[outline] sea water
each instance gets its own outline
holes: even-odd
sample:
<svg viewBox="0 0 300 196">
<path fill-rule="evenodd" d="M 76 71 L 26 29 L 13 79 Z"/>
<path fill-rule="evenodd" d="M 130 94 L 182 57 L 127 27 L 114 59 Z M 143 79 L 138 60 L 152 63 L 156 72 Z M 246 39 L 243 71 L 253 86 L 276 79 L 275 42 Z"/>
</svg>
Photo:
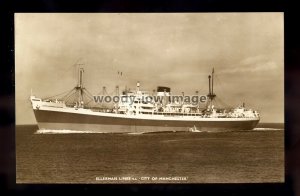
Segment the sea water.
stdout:
<svg viewBox="0 0 300 196">
<path fill-rule="evenodd" d="M 223 132 L 188 132 L 133 134 L 92 133 L 84 130 L 80 131 L 64 130 L 38 130 L 37 125 L 16 126 L 16 183 L 99 183 L 103 184 L 110 183 L 230 183 L 284 182 L 284 133 L 283 124 L 259 124 L 255 130 Z"/>
</svg>

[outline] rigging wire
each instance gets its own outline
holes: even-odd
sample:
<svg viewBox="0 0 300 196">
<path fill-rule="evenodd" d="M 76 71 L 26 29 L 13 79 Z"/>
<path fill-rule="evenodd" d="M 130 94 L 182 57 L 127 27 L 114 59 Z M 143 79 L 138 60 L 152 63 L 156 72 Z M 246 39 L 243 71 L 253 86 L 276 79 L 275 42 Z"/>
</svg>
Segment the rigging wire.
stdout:
<svg viewBox="0 0 300 196">
<path fill-rule="evenodd" d="M 223 92 L 225 92 L 221 82 L 220 81 L 218 75 L 216 74 L 215 76 L 217 84 L 219 84 L 216 86 L 220 87 L 218 89 L 220 90 L 222 95 L 226 94 Z M 218 99 L 221 103 L 227 107 L 233 107 L 231 106 L 229 105 L 231 104 L 227 104 L 225 100 L 224 102 L 224 98 L 223 96 L 221 100 L 218 96 Z"/>
<path fill-rule="evenodd" d="M 67 97 L 65 101 L 67 104 L 71 98 L 73 103 L 76 102 L 74 100 L 76 97 L 76 92 L 74 92 L 74 93 Z"/>
<path fill-rule="evenodd" d="M 70 92 L 63 97 L 62 98 L 63 100 L 67 99 L 65 98 L 71 95 L 71 93 L 76 93 L 74 92 L 76 91 L 74 87 Z"/>
<path fill-rule="evenodd" d="M 72 92 L 73 88 L 72 90 L 69 90 L 62 93 L 60 93 L 56 95 L 48 97 L 42 98 L 45 99 L 49 99 L 62 95 L 66 93 L 68 93 Z"/>
<path fill-rule="evenodd" d="M 84 98 L 85 96 L 86 101 L 84 102 L 88 102 L 86 104 L 90 103 L 92 100 L 93 102 L 93 98 L 90 96 L 89 95 L 85 90 L 83 96 Z"/>
<path fill-rule="evenodd" d="M 225 102 L 218 98 L 217 99 L 220 103 L 221 101 L 221 104 L 225 106 L 227 108 L 232 108 L 232 106 L 231 106 Z"/>
<path fill-rule="evenodd" d="M 91 93 L 86 89 L 83 90 L 86 91 L 87 95 L 88 93 L 88 97 L 89 95 L 91 99 L 93 97 L 92 93 Z"/>
<path fill-rule="evenodd" d="M 90 100 L 85 104 L 90 104 L 90 101 L 91 103 L 94 99 L 93 100 L 93 95 L 87 90 L 85 89 L 87 95 Z M 95 104 L 95 103 L 94 102 L 94 104 Z"/>
</svg>

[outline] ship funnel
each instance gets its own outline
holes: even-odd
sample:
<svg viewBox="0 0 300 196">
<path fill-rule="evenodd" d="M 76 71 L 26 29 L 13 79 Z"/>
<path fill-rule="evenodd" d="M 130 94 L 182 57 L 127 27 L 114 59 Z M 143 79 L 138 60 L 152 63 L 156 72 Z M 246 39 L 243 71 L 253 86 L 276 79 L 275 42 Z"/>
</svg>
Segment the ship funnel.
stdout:
<svg viewBox="0 0 300 196">
<path fill-rule="evenodd" d="M 171 92 L 171 89 L 169 87 L 159 86 L 157 88 L 157 96 L 166 96 L 164 95 L 169 96 Z"/>
</svg>

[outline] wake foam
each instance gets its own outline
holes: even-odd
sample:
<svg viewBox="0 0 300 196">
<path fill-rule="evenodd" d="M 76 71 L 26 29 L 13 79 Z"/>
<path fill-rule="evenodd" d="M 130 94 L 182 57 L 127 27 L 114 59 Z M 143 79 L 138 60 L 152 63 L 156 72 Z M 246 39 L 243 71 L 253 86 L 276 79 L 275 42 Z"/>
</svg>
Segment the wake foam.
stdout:
<svg viewBox="0 0 300 196">
<path fill-rule="evenodd" d="M 281 131 L 285 129 L 273 128 L 254 128 L 253 131 Z"/>
<path fill-rule="evenodd" d="M 140 135 L 146 133 L 144 132 L 117 132 L 115 133 L 107 131 L 108 132 L 99 131 L 83 130 L 60 130 L 40 129 L 35 132 L 35 134 L 81 134 L 90 133 L 113 134 L 123 134 L 136 135 Z"/>
<path fill-rule="evenodd" d="M 99 131 L 93 130 L 95 131 L 87 130 L 60 130 L 44 129 L 40 129 L 35 132 L 35 134 L 76 134 L 93 133 L 100 133 L 104 134 L 105 133 L 110 133 L 108 132 Z M 273 128 L 255 128 L 252 130 L 248 130 L 251 131 L 282 131 L 285 129 Z M 192 133 L 201 133 L 218 132 L 232 132 L 228 130 L 220 131 L 211 131 L 213 130 L 200 131 L 196 130 L 198 131 L 192 131 Z M 145 132 L 125 132 L 122 134 L 137 135 L 145 134 Z M 156 132 L 148 132 L 151 133 L 158 133 Z M 191 130 L 186 132 L 190 132 L 191 134 Z"/>
<path fill-rule="evenodd" d="M 37 134 L 75 134 L 90 133 L 106 133 L 104 132 L 98 131 L 82 130 L 83 131 L 75 130 L 56 130 L 44 129 L 40 129 L 42 130 L 38 130 L 34 133 Z"/>
<path fill-rule="evenodd" d="M 146 133 L 144 132 L 130 132 L 126 134 L 133 135 L 140 135 Z"/>
</svg>

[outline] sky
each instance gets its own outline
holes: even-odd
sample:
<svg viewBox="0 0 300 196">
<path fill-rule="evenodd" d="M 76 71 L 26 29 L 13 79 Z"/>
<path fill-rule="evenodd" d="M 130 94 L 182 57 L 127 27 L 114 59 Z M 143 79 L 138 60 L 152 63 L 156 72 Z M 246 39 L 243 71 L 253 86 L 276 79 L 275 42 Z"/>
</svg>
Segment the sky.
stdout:
<svg viewBox="0 0 300 196">
<path fill-rule="evenodd" d="M 200 95 L 208 95 L 208 76 L 214 67 L 215 73 L 214 91 L 220 101 L 234 107 L 245 102 L 247 107 L 257 110 L 261 113 L 261 122 L 284 122 L 284 30 L 283 13 L 266 13 L 120 13 L 15 13 L 15 63 L 16 109 L 16 124 L 37 124 L 29 100 L 32 91 L 35 96 L 43 98 L 70 90 L 77 85 L 77 68 L 79 63 L 84 69 L 83 85 L 92 93 L 96 94 L 102 91 L 104 85 L 109 93 L 115 91 L 115 86 L 119 85 L 121 90 L 127 88 L 135 89 L 137 80 L 141 85 L 141 89 L 151 91 L 158 86 L 169 86 L 174 94 L 184 93 L 191 95 L 198 91 Z M 122 77 L 118 72 L 122 72 Z"/>
</svg>

